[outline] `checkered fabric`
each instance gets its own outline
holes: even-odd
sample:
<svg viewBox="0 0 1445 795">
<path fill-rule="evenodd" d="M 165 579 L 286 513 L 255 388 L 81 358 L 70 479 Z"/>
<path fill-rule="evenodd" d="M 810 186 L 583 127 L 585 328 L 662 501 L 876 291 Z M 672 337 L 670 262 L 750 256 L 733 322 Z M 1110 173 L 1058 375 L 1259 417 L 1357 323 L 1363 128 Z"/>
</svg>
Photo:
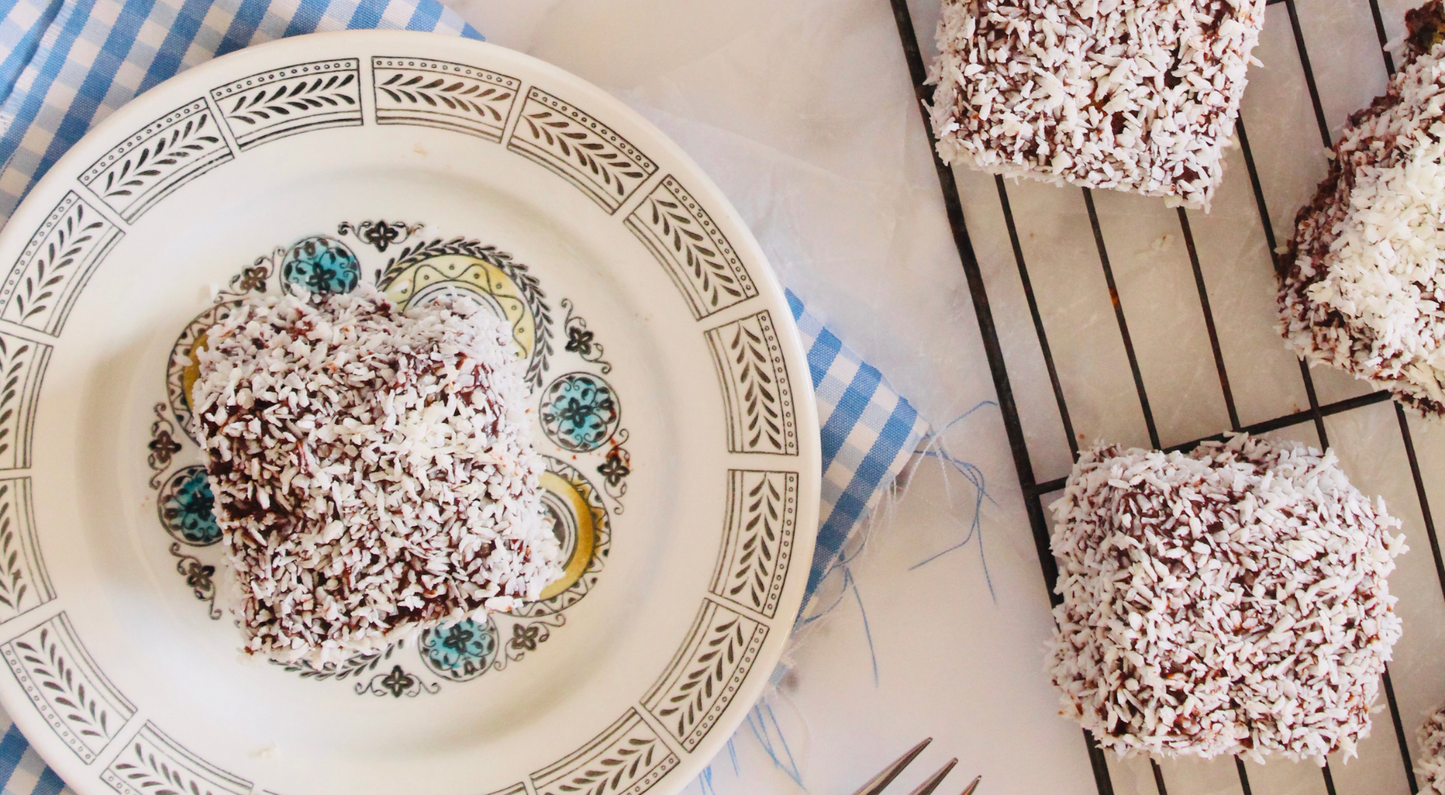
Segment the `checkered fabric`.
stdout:
<svg viewBox="0 0 1445 795">
<path fill-rule="evenodd" d="M 45 172 L 88 129 L 135 96 L 184 69 L 248 45 L 311 32 L 363 28 L 385 28 L 433 31 L 481 39 L 480 34 L 435 0 L 153 0 L 0 0 L 0 51 L 0 99 L 0 219 L 8 218 L 22 197 Z"/>
<path fill-rule="evenodd" d="M 434 0 L 47 0 L 0 0 L 0 181 L 0 222 L 4 221 L 43 173 L 94 124 L 141 92 L 190 66 L 251 44 L 304 33 L 352 28 L 400 28 L 441 32 L 479 39 L 482 35 Z M 839 558 L 849 535 L 903 468 L 928 427 L 909 404 L 889 388 L 878 370 L 861 361 L 790 292 L 787 298 L 801 333 L 816 391 L 821 426 L 823 471 L 821 526 L 808 584 L 810 596 Z M 0 792 L 4 795 L 51 795 L 68 790 L 0 710 Z"/>
<path fill-rule="evenodd" d="M 840 558 L 846 542 L 859 521 L 869 513 L 899 473 L 929 428 L 927 423 L 908 402 L 889 387 L 878 370 L 864 362 L 812 314 L 790 290 L 786 295 L 804 343 L 817 401 L 820 422 L 823 471 L 820 514 L 821 522 L 807 589 L 809 599 Z"/>
</svg>

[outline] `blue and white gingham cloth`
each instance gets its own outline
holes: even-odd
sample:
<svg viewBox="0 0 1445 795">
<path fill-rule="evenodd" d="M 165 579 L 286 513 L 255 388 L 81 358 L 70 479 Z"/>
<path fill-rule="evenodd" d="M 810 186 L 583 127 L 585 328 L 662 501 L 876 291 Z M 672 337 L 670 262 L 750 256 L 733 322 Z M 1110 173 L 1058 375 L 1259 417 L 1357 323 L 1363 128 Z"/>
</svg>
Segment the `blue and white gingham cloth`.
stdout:
<svg viewBox="0 0 1445 795">
<path fill-rule="evenodd" d="M 480 39 L 480 34 L 435 0 L 388 2 L 382 0 L 69 0 L 0 0 L 0 47 L 8 51 L 0 65 L 0 165 L 0 218 L 8 218 L 21 198 L 44 172 L 93 125 L 140 93 L 184 69 L 248 45 L 311 32 L 361 28 L 400 28 L 455 34 Z"/>
<path fill-rule="evenodd" d="M 434 0 L 0 0 L 0 213 L 2 224 L 37 180 L 86 131 L 136 95 L 190 66 L 248 45 L 310 32 L 363 28 L 402 28 L 481 38 L 481 34 Z M 928 427 L 915 410 L 886 384 L 878 370 L 864 363 L 790 293 L 788 299 L 808 352 L 809 371 L 816 389 L 821 429 L 823 466 L 821 526 L 808 584 L 810 596 L 836 564 L 851 533 L 901 472 Z M 5 795 L 53 795 L 65 790 L 63 782 L 36 755 L 5 714 L 0 711 L 0 790 Z"/>
<path fill-rule="evenodd" d="M 821 431 L 822 469 L 820 524 L 805 600 L 811 598 L 842 556 L 851 533 L 893 483 L 930 427 L 909 403 L 889 387 L 879 370 L 864 362 L 814 316 L 790 290 L 786 295 L 807 353 L 810 375 L 814 384 Z"/>
</svg>

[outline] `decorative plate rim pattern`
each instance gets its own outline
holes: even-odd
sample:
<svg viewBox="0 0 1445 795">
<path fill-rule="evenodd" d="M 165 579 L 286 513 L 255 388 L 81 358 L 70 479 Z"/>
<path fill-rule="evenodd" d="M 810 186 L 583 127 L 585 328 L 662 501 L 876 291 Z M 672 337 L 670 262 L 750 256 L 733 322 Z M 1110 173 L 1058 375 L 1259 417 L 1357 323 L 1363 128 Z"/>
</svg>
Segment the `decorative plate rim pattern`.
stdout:
<svg viewBox="0 0 1445 795">
<path fill-rule="evenodd" d="M 284 39 L 209 61 L 156 87 L 102 121 L 53 167 L 0 232 L 0 267 L 8 268 L 0 303 L 0 370 L 15 387 L 0 390 L 0 477 L 27 488 L 15 498 L 4 543 L 14 544 L 40 599 L 0 621 L 0 645 L 6 648 L 47 628 L 90 683 L 90 701 L 124 716 L 87 744 L 72 734 L 90 719 L 84 708 L 28 698 L 19 679 L 34 677 L 39 656 L 24 664 L 7 652 L 11 680 L 0 671 L 0 700 L 51 766 L 82 795 L 129 791 L 128 775 L 166 774 L 176 786 L 246 790 L 248 779 L 210 764 L 164 730 L 164 715 L 153 715 L 113 686 L 66 616 L 67 599 L 53 588 L 42 555 L 45 535 L 29 507 L 34 422 L 46 367 L 75 302 L 116 244 L 159 205 L 183 194 L 187 185 L 278 139 L 342 127 L 423 126 L 460 135 L 538 164 L 638 241 L 670 282 L 710 355 L 726 417 L 725 467 L 716 474 L 728 495 L 716 563 L 690 628 L 669 663 L 623 713 L 597 725 L 592 739 L 575 748 L 555 748 L 555 761 L 528 774 L 528 783 L 492 782 L 504 792 L 571 791 L 594 764 L 620 772 L 598 792 L 635 795 L 678 791 L 710 761 L 766 684 L 801 601 L 816 530 L 821 456 L 808 366 L 787 302 L 756 241 L 710 179 L 656 128 L 616 99 L 556 67 L 492 45 L 409 31 L 349 31 Z M 396 85 L 409 69 L 428 77 L 428 96 L 387 94 L 387 108 L 378 99 L 377 76 L 383 68 Z M 127 751 L 155 770 L 129 772 Z M 765 511 L 748 503 L 765 486 Z M 12 296 L 25 285 L 27 306 Z"/>
</svg>

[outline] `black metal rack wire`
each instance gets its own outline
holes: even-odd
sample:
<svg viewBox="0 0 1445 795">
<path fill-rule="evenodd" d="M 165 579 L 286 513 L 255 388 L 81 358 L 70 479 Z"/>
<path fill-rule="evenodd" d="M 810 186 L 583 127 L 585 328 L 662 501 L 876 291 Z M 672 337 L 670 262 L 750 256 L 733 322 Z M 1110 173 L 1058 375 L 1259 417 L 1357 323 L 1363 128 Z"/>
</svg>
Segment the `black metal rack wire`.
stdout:
<svg viewBox="0 0 1445 795">
<path fill-rule="evenodd" d="M 1054 591 L 1058 569 L 1049 547 L 1049 532 L 1044 510 L 1044 497 L 1062 488 L 1065 479 L 1037 481 L 985 282 L 966 227 L 955 174 L 933 155 L 948 219 L 970 292 L 1038 556 L 1052 605 L 1061 599 Z M 1312 424 L 1323 447 L 1330 445 L 1324 419 L 1390 400 L 1387 392 L 1374 392 L 1325 404 L 1320 403 L 1310 370 L 1301 360 L 1299 370 L 1309 408 L 1243 426 L 1240 421 L 1187 211 L 1181 208 L 1177 212 L 1230 425 L 1216 434 L 1166 448 L 1183 451 L 1232 431 L 1263 433 L 1306 423 Z M 1078 442 L 1010 205 L 1008 187 L 1003 177 L 995 177 L 996 189 L 1027 306 L 1071 454 L 1078 456 Z M 1158 449 L 1160 439 L 1091 191 L 1081 189 L 1102 271 L 1150 441 Z M 1395 403 L 1394 408 L 1440 587 L 1445 596 L 1445 565 L 1405 410 Z M 907 0 L 890 0 L 932 152 L 936 143 L 923 105 L 931 99 L 931 89 L 924 85 L 926 72 Z M 1296 0 L 1267 0 L 1268 5 L 1284 4 L 1320 136 L 1326 149 L 1333 143 L 1306 46 Z M 1268 249 L 1274 259 L 1277 240 L 1243 119 L 1235 127 Z M 1419 791 L 1388 666 L 1382 682 L 1408 787 L 1413 794 Z M 1114 788 L 1104 754 L 1087 732 L 1083 734 L 1099 795 L 1112 795 Z M 1387 37 L 1378 0 L 1368 0 L 1386 74 L 1394 74 L 1395 65 L 1385 48 Z M 1243 795 L 1252 795 L 1248 772 L 1241 759 L 1235 760 Z M 1159 795 L 1168 795 L 1164 777 L 1157 761 L 1149 761 Z M 1327 764 L 1321 769 L 1326 795 L 1337 795 L 1331 770 Z"/>
</svg>

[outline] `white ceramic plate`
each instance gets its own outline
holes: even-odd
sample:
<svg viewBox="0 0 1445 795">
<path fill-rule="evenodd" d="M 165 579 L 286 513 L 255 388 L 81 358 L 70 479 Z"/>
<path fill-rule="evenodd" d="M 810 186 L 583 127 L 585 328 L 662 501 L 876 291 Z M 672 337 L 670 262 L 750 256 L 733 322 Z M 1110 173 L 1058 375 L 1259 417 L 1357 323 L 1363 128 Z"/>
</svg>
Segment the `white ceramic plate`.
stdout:
<svg viewBox="0 0 1445 795">
<path fill-rule="evenodd" d="M 354 32 L 295 38 L 239 52 L 192 69 L 117 111 L 58 163 L 0 234 L 0 374 L 0 700 L 42 755 L 79 793 L 392 793 L 418 791 L 552 795 L 656 794 L 681 789 L 720 748 L 765 684 L 789 632 L 806 583 L 817 521 L 820 460 L 817 421 L 806 363 L 786 301 L 754 240 L 710 181 L 659 132 L 603 92 L 553 67 L 491 45 L 414 33 Z M 223 560 L 185 404 L 184 359 L 198 332 L 242 293 L 298 284 L 343 291 L 372 280 L 403 304 L 452 289 L 478 296 L 511 322 L 534 381 L 550 511 L 572 555 L 562 592 L 517 614 L 428 634 L 420 642 L 326 671 L 290 670 L 239 656 L 237 628 L 214 605 L 214 568 Z"/>
</svg>

